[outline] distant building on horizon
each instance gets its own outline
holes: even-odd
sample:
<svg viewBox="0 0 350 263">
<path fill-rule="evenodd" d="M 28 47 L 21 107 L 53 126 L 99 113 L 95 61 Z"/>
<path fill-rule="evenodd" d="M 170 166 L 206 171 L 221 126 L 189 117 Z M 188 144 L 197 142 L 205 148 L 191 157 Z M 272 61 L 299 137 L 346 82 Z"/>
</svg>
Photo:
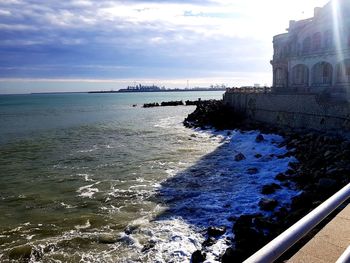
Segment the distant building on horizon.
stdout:
<svg viewBox="0 0 350 263">
<path fill-rule="evenodd" d="M 346 97 L 346 93 L 350 94 L 350 4 L 349 0 L 332 0 L 322 8 L 316 7 L 312 18 L 297 21 L 291 20 L 286 33 L 274 36 L 273 40 L 274 54 L 271 62 L 273 69 L 273 89 L 277 92 L 317 92 L 324 92 L 335 93 Z"/>
</svg>

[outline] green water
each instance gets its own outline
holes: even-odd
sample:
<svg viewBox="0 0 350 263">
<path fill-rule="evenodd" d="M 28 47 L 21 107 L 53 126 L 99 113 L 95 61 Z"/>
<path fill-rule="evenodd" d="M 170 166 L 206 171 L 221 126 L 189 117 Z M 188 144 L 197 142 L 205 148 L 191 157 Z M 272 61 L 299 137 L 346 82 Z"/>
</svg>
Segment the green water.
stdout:
<svg viewBox="0 0 350 263">
<path fill-rule="evenodd" d="M 207 139 L 200 144 L 190 137 L 193 131 L 184 128 L 181 122 L 187 114 L 193 111 L 195 107 L 175 107 L 144 109 L 139 106 L 143 103 L 175 100 L 221 98 L 223 92 L 177 92 L 173 93 L 94 94 L 17 95 L 0 97 L 0 258 L 2 262 L 8 262 L 11 251 L 19 245 L 28 244 L 33 247 L 31 262 L 119 262 L 128 257 L 118 245 L 108 246 L 97 241 L 101 233 L 118 234 L 131 222 L 140 218 L 151 218 L 161 210 L 158 202 L 154 200 L 154 193 L 160 183 L 177 171 L 188 167 L 217 146 L 217 142 Z"/>
</svg>

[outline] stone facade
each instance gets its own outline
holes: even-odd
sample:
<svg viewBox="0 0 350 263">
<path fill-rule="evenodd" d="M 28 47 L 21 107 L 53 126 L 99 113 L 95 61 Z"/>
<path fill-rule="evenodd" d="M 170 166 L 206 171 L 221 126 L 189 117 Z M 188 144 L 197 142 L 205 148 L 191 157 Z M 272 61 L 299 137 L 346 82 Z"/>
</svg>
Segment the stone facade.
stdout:
<svg viewBox="0 0 350 263">
<path fill-rule="evenodd" d="M 273 69 L 273 91 L 280 93 L 316 93 L 325 92 L 346 99 L 350 99 L 350 4 L 349 0 L 332 0 L 322 8 L 315 8 L 314 13 L 314 17 L 308 19 L 297 21 L 290 21 L 288 33 L 278 35 L 273 38 L 274 54 L 271 62 Z"/>
<path fill-rule="evenodd" d="M 321 94 L 306 93 L 302 94 L 294 93 L 296 94 L 276 93 L 272 92 L 268 93 L 247 93 L 227 91 L 224 95 L 224 103 L 233 107 L 238 112 L 242 113 L 249 120 L 271 124 L 272 126 L 319 130 L 320 131 L 327 131 L 337 133 L 349 134 L 350 130 L 350 103 L 344 101 L 342 102 L 331 100 Z"/>
</svg>

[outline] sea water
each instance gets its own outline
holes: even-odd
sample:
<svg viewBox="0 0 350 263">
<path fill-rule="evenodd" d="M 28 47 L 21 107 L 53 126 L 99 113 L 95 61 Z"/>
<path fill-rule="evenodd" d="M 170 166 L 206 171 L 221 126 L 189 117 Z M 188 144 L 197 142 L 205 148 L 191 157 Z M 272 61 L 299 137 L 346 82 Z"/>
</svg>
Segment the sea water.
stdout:
<svg viewBox="0 0 350 263">
<path fill-rule="evenodd" d="M 273 183 L 275 175 L 288 169 L 289 162 L 295 161 L 292 157 L 276 158 L 288 151 L 279 145 L 284 139 L 276 135 L 264 135 L 265 139 L 261 144 L 254 141 L 258 131 L 247 132 L 188 129 L 182 125 L 183 119 L 196 108 L 189 106 L 142 108 L 142 104 L 172 100 L 221 99 L 224 92 L 171 92 L 167 93 L 93 94 L 44 94 L 0 96 L 0 262 L 9 262 L 11 258 L 16 262 L 16 258 L 26 246 L 31 248 L 30 262 L 189 262 L 192 253 L 201 247 L 205 237 L 205 229 L 209 226 L 226 226 L 228 230 L 215 244 L 207 249 L 207 262 L 217 262 L 220 256 L 231 243 L 232 237 L 230 217 L 259 211 L 260 192 L 262 184 Z M 296 192 L 285 187 L 271 197 L 281 200 L 280 205 L 287 203 Z M 240 162 L 234 161 L 234 156 L 241 152 L 247 158 Z M 257 168 L 257 174 L 249 174 L 249 168 Z M 262 154 L 260 159 L 255 154 Z"/>
</svg>

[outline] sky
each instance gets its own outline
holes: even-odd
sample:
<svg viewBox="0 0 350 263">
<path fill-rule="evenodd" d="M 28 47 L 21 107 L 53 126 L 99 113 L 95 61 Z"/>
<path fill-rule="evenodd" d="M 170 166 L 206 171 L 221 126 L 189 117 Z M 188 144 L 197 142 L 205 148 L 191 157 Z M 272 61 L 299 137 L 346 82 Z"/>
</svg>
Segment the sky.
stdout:
<svg viewBox="0 0 350 263">
<path fill-rule="evenodd" d="M 113 90 L 140 83 L 145 84 L 153 84 L 170 88 L 185 88 L 188 80 L 189 87 L 207 87 L 211 85 L 243 86 L 258 83 L 262 85 L 272 85 L 272 72 L 270 62 L 273 53 L 272 36 L 285 32 L 290 20 L 307 18 L 313 16 L 313 7 L 326 5 L 327 0 L 193 0 L 186 1 L 176 0 L 36 0 L 0 0 L 0 93 L 21 93 L 67 91 Z"/>
</svg>

